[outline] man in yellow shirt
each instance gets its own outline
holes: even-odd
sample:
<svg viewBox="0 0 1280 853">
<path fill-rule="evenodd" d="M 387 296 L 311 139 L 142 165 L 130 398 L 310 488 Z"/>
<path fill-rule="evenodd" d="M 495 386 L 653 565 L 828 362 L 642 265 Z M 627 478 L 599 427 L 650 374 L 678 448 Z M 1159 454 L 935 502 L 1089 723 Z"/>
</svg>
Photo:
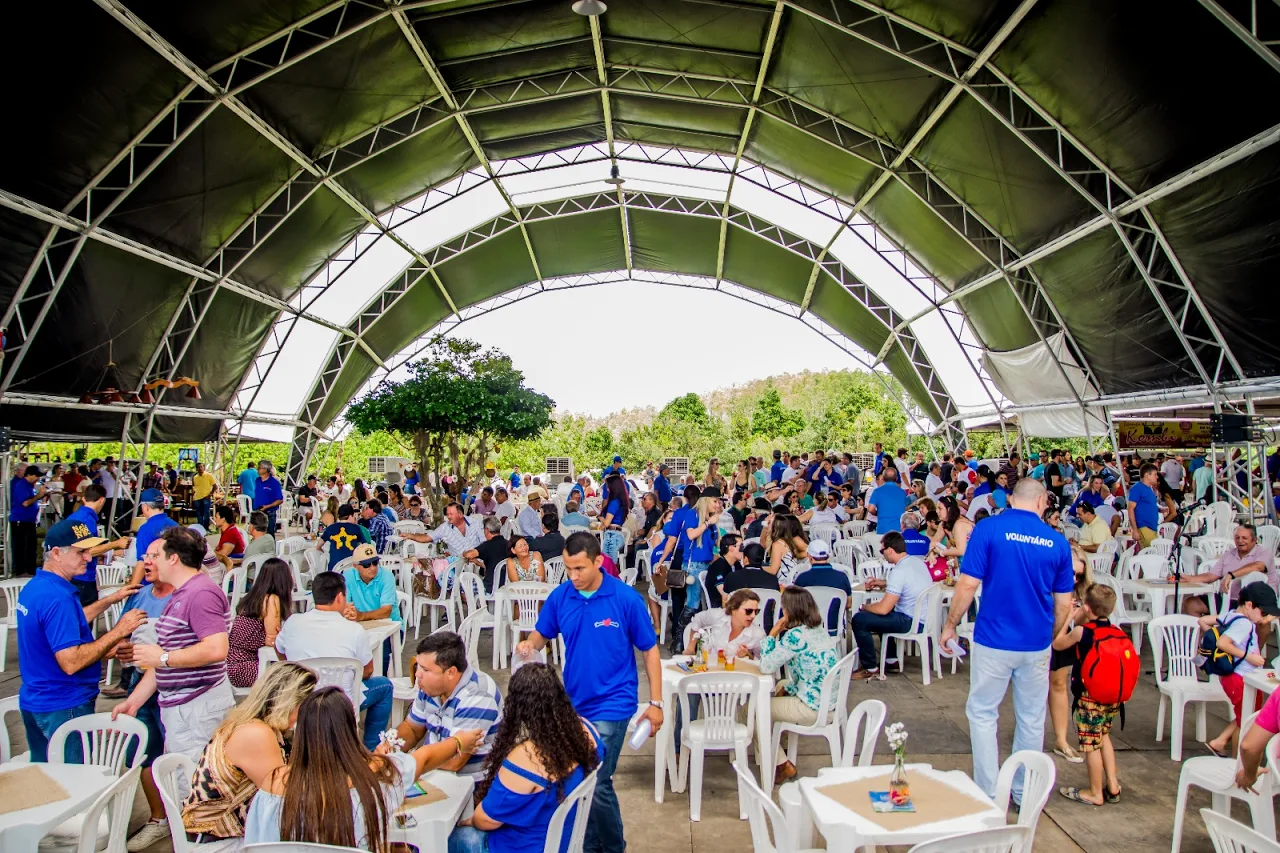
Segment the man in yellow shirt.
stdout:
<svg viewBox="0 0 1280 853">
<path fill-rule="evenodd" d="M 1082 523 L 1079 544 L 1084 551 L 1094 553 L 1102 543 L 1114 539 L 1109 525 L 1098 516 L 1093 506 L 1082 501 L 1076 508 L 1078 516 Z"/>
<path fill-rule="evenodd" d="M 214 477 L 208 473 L 202 463 L 196 462 L 196 473 L 193 479 L 193 500 L 198 522 L 208 531 L 211 525 L 213 500 L 214 494 L 220 491 L 219 485 Z"/>
</svg>

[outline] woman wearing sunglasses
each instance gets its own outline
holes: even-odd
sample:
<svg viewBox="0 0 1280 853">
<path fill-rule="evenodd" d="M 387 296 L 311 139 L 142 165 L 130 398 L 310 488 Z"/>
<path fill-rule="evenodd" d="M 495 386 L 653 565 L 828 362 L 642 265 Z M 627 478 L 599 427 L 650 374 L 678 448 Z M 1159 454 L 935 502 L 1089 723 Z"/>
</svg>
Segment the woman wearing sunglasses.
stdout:
<svg viewBox="0 0 1280 853">
<path fill-rule="evenodd" d="M 735 657 L 750 657 L 757 656 L 766 632 L 756 623 L 761 607 L 759 596 L 751 589 L 740 589 L 729 595 L 722 609 L 711 609 L 698 614 L 690 623 L 689 641 L 686 645 L 685 654 L 693 655 L 695 647 L 694 637 L 698 631 L 706 631 L 711 648 L 726 649 L 726 656 L 731 654 Z"/>
</svg>

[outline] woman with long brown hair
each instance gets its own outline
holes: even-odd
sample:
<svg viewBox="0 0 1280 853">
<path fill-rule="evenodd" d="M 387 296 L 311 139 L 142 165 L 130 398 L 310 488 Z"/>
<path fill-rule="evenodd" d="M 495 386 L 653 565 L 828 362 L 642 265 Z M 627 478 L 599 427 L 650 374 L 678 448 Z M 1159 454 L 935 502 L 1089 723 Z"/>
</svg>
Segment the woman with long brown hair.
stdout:
<svg viewBox="0 0 1280 853">
<path fill-rule="evenodd" d="M 294 587 L 292 573 L 288 563 L 276 556 L 264 561 L 249 591 L 239 602 L 230 630 L 226 662 L 229 679 L 234 686 L 244 688 L 253 686 L 259 673 L 258 649 L 264 646 L 273 646 L 284 621 L 292 613 Z"/>
<path fill-rule="evenodd" d="M 461 822 L 449 838 L 448 853 L 542 853 L 550 822 L 557 807 L 605 757 L 605 744 L 593 727 L 577 714 L 555 670 L 540 662 L 523 665 L 511 677 L 503 706 L 503 718 L 485 764 L 486 776 L 476 786 L 474 816 Z"/>
<path fill-rule="evenodd" d="M 768 530 L 767 544 L 769 561 L 764 570 L 779 577 L 779 582 L 784 585 L 790 582 L 799 574 L 801 562 L 808 559 L 807 552 L 808 542 L 799 519 L 789 514 L 780 514 L 774 516 Z"/>
<path fill-rule="evenodd" d="M 484 737 L 481 730 L 464 730 L 446 740 L 403 753 L 374 754 L 365 749 L 358 734 L 354 706 L 345 691 L 333 685 L 314 691 L 298 708 L 293 744 L 287 765 L 277 767 L 262 779 L 245 821 L 245 844 L 293 841 L 359 848 L 374 853 L 386 853 L 390 847 L 387 835 L 390 819 L 419 775 L 465 753 L 473 752 Z"/>
</svg>

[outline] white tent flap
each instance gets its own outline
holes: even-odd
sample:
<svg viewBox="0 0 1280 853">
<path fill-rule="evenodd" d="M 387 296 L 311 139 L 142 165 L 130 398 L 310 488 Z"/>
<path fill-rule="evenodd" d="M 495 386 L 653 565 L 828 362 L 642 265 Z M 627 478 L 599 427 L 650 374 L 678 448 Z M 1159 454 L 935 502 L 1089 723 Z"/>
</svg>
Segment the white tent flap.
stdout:
<svg viewBox="0 0 1280 853">
<path fill-rule="evenodd" d="M 1021 349 L 1004 352 L 986 352 L 983 357 L 984 365 L 994 384 L 1006 398 L 1019 408 L 1019 419 L 1025 434 L 1045 438 L 1091 436 L 1099 437 L 1109 434 L 1106 422 L 1099 412 L 1088 411 L 1087 415 L 1078 407 L 1061 407 L 1028 411 L 1024 407 L 1056 403 L 1077 397 L 1087 400 L 1098 396 L 1098 391 L 1087 380 L 1085 374 L 1063 342 L 1062 333 L 1048 337 L 1046 344 L 1038 343 Z"/>
</svg>

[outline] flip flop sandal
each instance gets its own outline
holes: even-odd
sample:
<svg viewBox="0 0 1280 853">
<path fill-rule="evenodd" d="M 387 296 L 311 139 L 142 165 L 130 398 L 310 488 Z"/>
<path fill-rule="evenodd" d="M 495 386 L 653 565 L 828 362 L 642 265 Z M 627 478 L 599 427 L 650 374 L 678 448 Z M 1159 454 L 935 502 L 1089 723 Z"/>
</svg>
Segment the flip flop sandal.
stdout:
<svg viewBox="0 0 1280 853">
<path fill-rule="evenodd" d="M 1065 750 L 1054 748 L 1053 753 L 1069 763 L 1084 763 L 1084 757 L 1069 748 Z"/>
<path fill-rule="evenodd" d="M 1111 804 L 1119 803 L 1121 798 L 1122 789 L 1112 794 L 1111 792 L 1104 788 L 1104 799 L 1106 803 Z"/>
<path fill-rule="evenodd" d="M 1059 789 L 1059 793 L 1064 797 L 1070 800 L 1093 807 L 1098 807 L 1098 804 L 1089 801 L 1084 799 L 1080 796 L 1080 790 L 1076 787 L 1065 787 Z"/>
<path fill-rule="evenodd" d="M 1208 742 L 1205 742 L 1204 745 L 1207 750 L 1216 757 L 1221 758 L 1230 758 L 1230 756 L 1213 748 Z"/>
</svg>

